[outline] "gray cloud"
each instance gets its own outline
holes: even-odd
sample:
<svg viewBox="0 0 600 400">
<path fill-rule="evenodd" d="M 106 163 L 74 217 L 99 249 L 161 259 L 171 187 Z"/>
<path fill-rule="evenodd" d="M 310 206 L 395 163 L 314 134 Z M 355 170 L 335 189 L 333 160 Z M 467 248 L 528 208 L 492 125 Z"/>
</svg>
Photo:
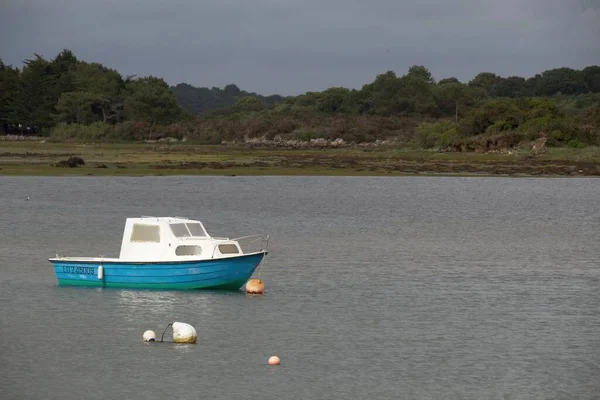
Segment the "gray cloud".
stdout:
<svg viewBox="0 0 600 400">
<path fill-rule="evenodd" d="M 427 0 L 411 1 L 373 0 L 369 2 L 352 0 L 253 0 L 207 0 L 200 2 L 189 0 L 110 0 L 101 2 L 86 0 L 0 0 L 0 57 L 6 63 L 20 66 L 23 60 L 37 53 L 51 59 L 63 48 L 69 48 L 82 60 L 100 62 L 125 74 L 162 76 L 171 84 L 185 82 L 198 86 L 221 86 L 234 82 L 243 89 L 264 93 L 294 94 L 336 86 L 358 88 L 374 79 L 376 74 L 391 70 L 403 75 L 412 64 L 426 65 L 437 79 L 454 75 L 465 82 L 484 70 L 505 76 L 517 75 L 526 77 L 550 68 L 565 67 L 579 68 L 600 63 L 600 0 Z"/>
</svg>

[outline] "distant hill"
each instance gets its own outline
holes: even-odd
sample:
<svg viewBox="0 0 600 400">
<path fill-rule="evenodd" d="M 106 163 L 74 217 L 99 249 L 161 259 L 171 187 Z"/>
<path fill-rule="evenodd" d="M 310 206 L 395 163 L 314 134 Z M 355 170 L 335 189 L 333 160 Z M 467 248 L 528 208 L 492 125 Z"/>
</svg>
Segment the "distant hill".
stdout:
<svg viewBox="0 0 600 400">
<path fill-rule="evenodd" d="M 210 89 L 205 87 L 195 87 L 186 83 L 181 83 L 170 88 L 181 107 L 187 110 L 193 114 L 201 114 L 208 111 L 234 105 L 239 99 L 250 96 L 258 98 L 265 107 L 283 102 L 284 97 L 279 95 L 262 96 L 254 93 L 241 90 L 234 84 L 227 85 L 222 89 L 215 87 Z"/>
</svg>

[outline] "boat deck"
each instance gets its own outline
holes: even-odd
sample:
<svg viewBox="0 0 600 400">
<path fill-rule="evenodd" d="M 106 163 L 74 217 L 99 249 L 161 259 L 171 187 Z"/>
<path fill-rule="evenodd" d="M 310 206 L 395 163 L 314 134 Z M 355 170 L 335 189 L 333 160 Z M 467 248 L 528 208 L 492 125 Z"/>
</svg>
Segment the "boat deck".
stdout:
<svg viewBox="0 0 600 400">
<path fill-rule="evenodd" d="M 50 260 L 55 261 L 63 261 L 70 262 L 68 261 L 89 262 L 116 262 L 125 261 L 119 258 L 103 257 L 83 257 L 69 256 L 71 257 L 63 256 L 56 257 L 50 258 Z"/>
<path fill-rule="evenodd" d="M 88 257 L 66 256 L 59 256 L 48 259 L 50 262 L 63 263 L 90 263 L 97 264 L 108 263 L 131 264 L 166 264 L 179 263 L 202 262 L 209 261 L 245 258 L 260 254 L 268 255 L 268 251 L 264 250 L 259 251 L 215 257 L 202 255 L 179 256 L 175 258 L 167 258 L 159 260 L 126 259 L 122 258 L 100 257 Z"/>
</svg>

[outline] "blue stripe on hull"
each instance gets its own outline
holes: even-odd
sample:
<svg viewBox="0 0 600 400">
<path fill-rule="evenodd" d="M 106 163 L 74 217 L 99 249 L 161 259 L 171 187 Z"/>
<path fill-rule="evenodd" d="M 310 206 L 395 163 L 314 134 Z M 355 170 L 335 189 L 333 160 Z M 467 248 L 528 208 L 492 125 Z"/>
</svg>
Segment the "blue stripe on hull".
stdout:
<svg viewBox="0 0 600 400">
<path fill-rule="evenodd" d="M 67 285 L 84 286 L 130 288 L 184 289 L 218 288 L 239 289 L 251 276 L 264 257 L 266 253 L 260 253 L 231 258 L 178 262 L 152 263 L 103 262 L 71 261 L 51 260 L 59 286 Z M 103 268 L 103 280 L 98 279 L 98 268 L 101 264 Z"/>
</svg>

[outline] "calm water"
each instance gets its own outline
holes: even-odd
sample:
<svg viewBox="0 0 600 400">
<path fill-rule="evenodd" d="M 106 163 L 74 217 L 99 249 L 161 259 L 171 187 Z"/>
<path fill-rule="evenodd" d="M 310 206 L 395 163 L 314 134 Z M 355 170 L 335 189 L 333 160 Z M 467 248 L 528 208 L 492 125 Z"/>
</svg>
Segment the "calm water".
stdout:
<svg viewBox="0 0 600 400">
<path fill-rule="evenodd" d="M 236 398 L 287 399 L 600 399 L 600 179 L 221 177 L 63 178 L 4 178 L 0 179 L 0 399 L 231 399 Z M 213 235 L 239 236 L 263 232 L 272 235 L 271 251 L 261 273 L 268 293 L 261 297 L 249 297 L 242 293 L 162 292 L 104 289 L 58 288 L 48 258 L 56 254 L 117 256 L 125 217 L 144 215 L 175 215 L 201 219 Z M 150 328 L 159 334 L 173 320 L 194 324 L 199 336 L 197 345 L 145 344 L 141 333 Z M 274 368 L 266 364 L 269 355 L 280 355 L 283 364 Z"/>
</svg>

